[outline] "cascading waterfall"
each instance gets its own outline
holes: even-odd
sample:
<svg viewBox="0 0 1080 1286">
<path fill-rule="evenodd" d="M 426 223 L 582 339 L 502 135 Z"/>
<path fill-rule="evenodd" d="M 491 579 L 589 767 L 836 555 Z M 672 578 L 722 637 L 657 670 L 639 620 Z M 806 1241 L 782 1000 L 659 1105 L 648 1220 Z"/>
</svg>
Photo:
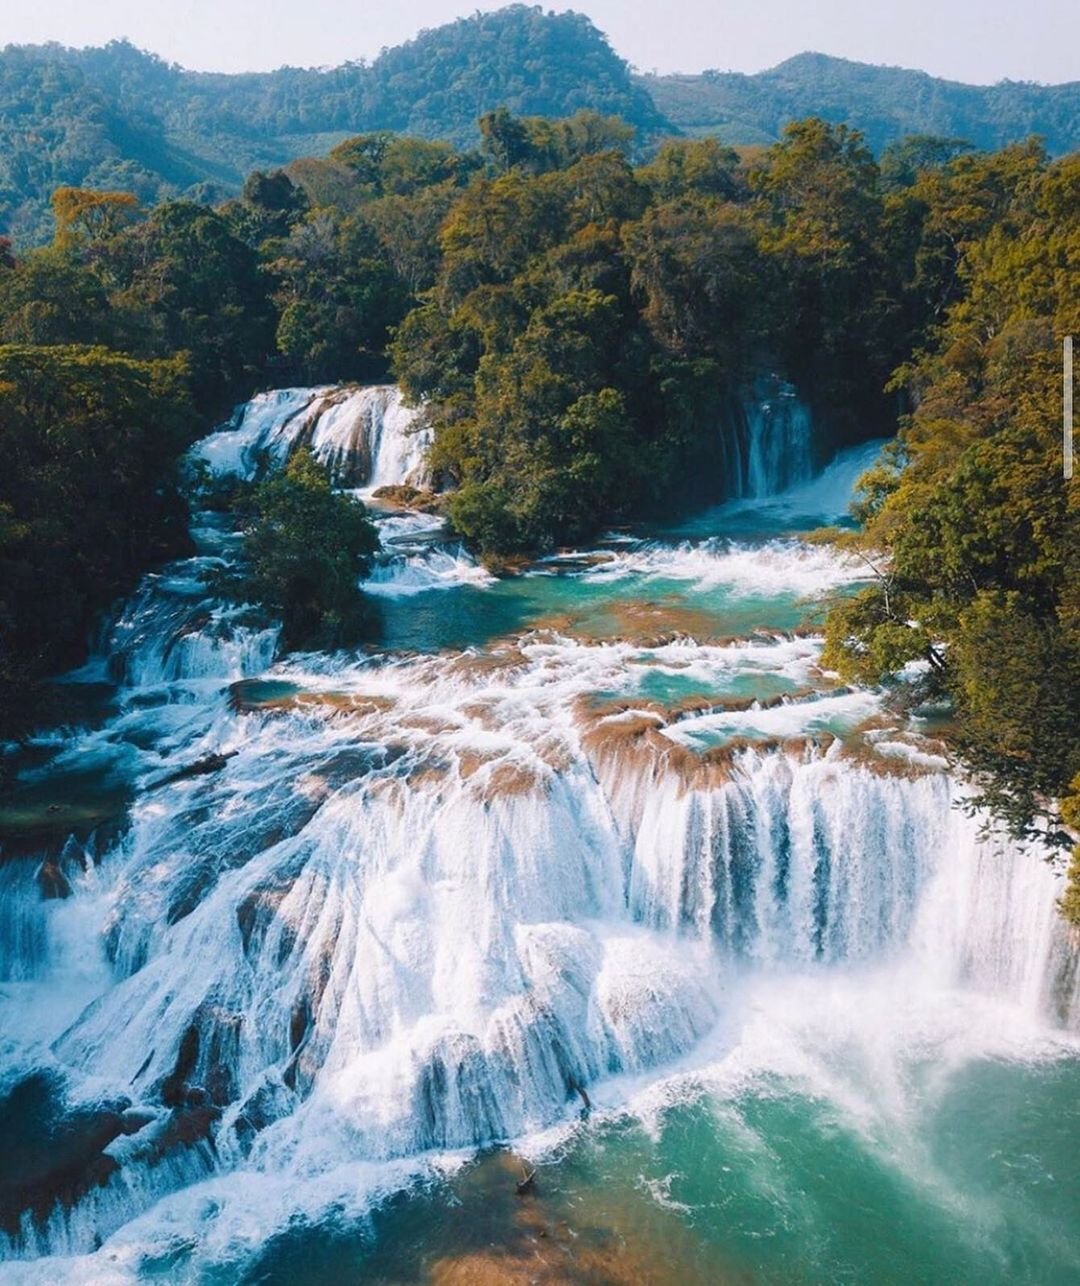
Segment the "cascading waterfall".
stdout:
<svg viewBox="0 0 1080 1286">
<path fill-rule="evenodd" d="M 105 1185 L 50 1220 L 54 1247 L 89 1250 L 84 1237 L 214 1166 L 320 1170 L 352 1155 L 379 1161 L 510 1138 L 559 1119 L 576 1089 L 617 1073 L 640 1072 L 683 1056 L 718 1021 L 731 968 L 822 968 L 893 958 L 917 980 L 932 968 L 937 985 L 975 985 L 1027 1010 L 1077 1020 L 1080 1004 L 1065 936 L 1053 913 L 1055 874 L 1030 856 L 997 852 L 953 806 L 954 789 L 943 772 L 890 774 L 812 749 L 741 751 L 720 779 L 689 780 L 661 753 L 638 758 L 609 753 L 556 712 L 593 658 L 586 646 L 539 647 L 515 677 L 458 677 L 444 660 L 401 663 L 314 676 L 281 671 L 312 697 L 290 709 L 216 710 L 213 744 L 234 756 L 217 777 L 159 786 L 135 806 L 130 832 L 102 865 L 109 884 L 104 913 L 84 927 L 88 940 L 104 931 L 114 982 L 53 1044 L 61 1065 L 156 1107 L 151 1136 L 186 1120 L 194 1138 L 130 1152 Z M 25 1218 L 14 1252 L 45 1244 L 40 1226 Z M 337 717 L 318 704 L 328 684 Z M 204 745 L 205 726 L 187 733 Z"/>
<path fill-rule="evenodd" d="M 103 642 L 107 663 L 114 675 L 129 687 L 137 688 L 239 679 L 264 671 L 273 661 L 280 628 L 260 622 L 250 608 L 227 606 L 209 596 L 202 575 L 220 565 L 219 558 L 189 559 L 150 576 L 115 621 Z"/>
<path fill-rule="evenodd" d="M 479 648 L 433 655 L 303 656 L 273 663 L 277 631 L 207 598 L 203 574 L 224 556 L 218 547 L 146 579 L 102 639 L 102 658 L 119 684 L 119 712 L 75 745 L 82 758 L 125 753 L 137 788 L 126 826 L 96 850 L 92 840 L 45 871 L 48 855 L 21 856 L 0 866 L 6 1047 L 0 1060 L 0 1112 L 33 1077 L 45 1077 L 75 1145 L 61 1184 L 42 1184 L 29 1208 L 0 1208 L 7 1256 L 87 1255 L 119 1229 L 157 1255 L 211 1216 L 233 1247 L 250 1234 L 245 1184 L 281 1180 L 259 1238 L 296 1213 L 395 1186 L 432 1154 L 511 1140 L 567 1119 L 584 1091 L 617 1104 L 621 1077 L 659 1076 L 723 1036 L 745 977 L 821 979 L 883 969 L 909 997 L 974 994 L 1049 1031 L 1080 1025 L 1078 951 L 1054 910 L 1061 875 L 1034 854 L 982 835 L 979 821 L 955 807 L 962 791 L 933 752 L 866 719 L 885 717 L 874 694 L 841 692 L 818 670 L 819 640 L 759 631 L 744 640 L 583 641 L 548 625 Z M 197 450 L 217 470 L 253 474 L 264 451 L 279 461 L 305 440 L 343 476 L 361 459 L 369 487 L 419 476 L 409 414 L 386 390 L 266 394 Z M 622 548 L 572 574 L 591 595 L 653 578 L 737 596 L 841 589 L 862 574 L 834 552 L 785 542 L 744 549 L 708 543 Z M 433 519 L 398 515 L 384 520 L 400 548 L 375 576 L 383 594 L 491 583 L 461 550 L 432 548 Z M 803 420 L 793 403 L 772 416 L 748 459 L 748 486 L 803 477 L 777 444 Z"/>
<path fill-rule="evenodd" d="M 329 468 L 338 485 L 373 489 L 398 483 L 424 488 L 432 483 L 425 459 L 431 433 L 421 425 L 416 411 L 405 406 L 400 392 L 395 386 L 339 387 L 284 389 L 259 395 L 239 408 L 230 423 L 198 445 L 194 454 L 218 474 L 234 473 L 251 480 L 263 466 L 280 466 L 294 450 L 306 445 Z"/>
<path fill-rule="evenodd" d="M 750 392 L 735 404 L 731 425 L 726 428 L 724 448 L 727 499 L 762 499 L 804 485 L 813 477 L 815 469 L 815 448 L 812 415 L 793 386 L 775 377 L 756 380 Z"/>
</svg>

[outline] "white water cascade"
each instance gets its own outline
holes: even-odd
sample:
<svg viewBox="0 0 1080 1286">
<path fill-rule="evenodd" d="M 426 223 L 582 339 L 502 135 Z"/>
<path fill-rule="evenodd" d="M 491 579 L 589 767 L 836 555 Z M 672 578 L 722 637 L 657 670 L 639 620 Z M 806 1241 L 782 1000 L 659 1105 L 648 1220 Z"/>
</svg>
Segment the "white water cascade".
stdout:
<svg viewBox="0 0 1080 1286">
<path fill-rule="evenodd" d="M 630 716 L 574 713 L 575 695 L 619 682 L 631 664 L 702 665 L 717 675 L 761 662 L 745 645 L 640 654 L 553 638 L 522 643 L 491 667 L 445 658 L 275 671 L 291 695 L 262 704 L 212 697 L 166 725 L 171 744 L 229 757 L 220 773 L 156 786 L 135 803 L 129 833 L 102 862 L 77 925 L 68 902 L 54 902 L 23 931 L 46 936 L 47 975 L 57 982 L 100 940 L 109 959 L 100 996 L 52 1039 L 52 1056 L 75 1084 L 94 1083 L 149 1109 L 150 1122 L 118 1151 L 114 1174 L 40 1223 L 26 1216 L 9 1252 L 79 1252 L 161 1196 L 212 1170 L 319 1176 L 353 1158 L 379 1162 L 511 1138 L 559 1120 L 580 1088 L 682 1058 L 721 1020 L 737 969 L 808 971 L 890 961 L 916 987 L 974 988 L 1032 1017 L 1075 1024 L 1080 1011 L 1074 955 L 1053 909 L 1056 875 L 1034 857 L 979 841 L 976 824 L 952 808 L 955 789 L 941 771 L 859 764 L 833 748 L 741 750 L 723 762 L 677 754 L 679 721 L 642 730 Z M 204 681 L 204 655 L 195 648 L 172 660 L 174 684 Z M 813 663 L 814 646 L 797 644 L 776 661 L 797 671 Z M 40 901 L 25 885 L 7 898 Z M 160 665 L 132 672 L 161 679 Z"/>
<path fill-rule="evenodd" d="M 261 1243 L 299 1214 L 360 1209 L 451 1152 L 517 1139 L 573 1118 L 586 1091 L 601 1109 L 621 1104 L 627 1082 L 708 1061 L 733 1035 L 745 978 L 769 979 L 799 995 L 828 980 L 888 976 L 890 989 L 932 1014 L 946 995 L 989 1008 L 994 1024 L 1066 1033 L 1080 1025 L 1078 950 L 1054 910 L 1061 877 L 1040 855 L 982 835 L 940 757 L 889 724 L 876 694 L 841 690 L 819 670 L 820 640 L 759 630 L 740 640 L 587 641 L 548 625 L 455 653 L 298 656 L 273 664 L 276 632 L 206 599 L 201 577 L 215 553 L 149 576 L 106 636 L 102 658 L 120 684 L 117 714 L 70 748 L 80 763 L 123 753 L 136 789 L 127 825 L 107 842 L 3 865 L 1 1106 L 37 1076 L 60 1118 L 93 1125 L 58 1185 L 6 1223 L 0 1249 L 34 1280 L 93 1280 L 104 1262 L 150 1271 L 181 1246 L 198 1245 L 208 1271 Z M 367 486 L 418 476 L 419 449 L 390 390 L 291 390 L 252 401 L 236 423 L 198 448 L 215 470 L 255 473 L 260 451 L 280 460 L 302 439 L 344 473 L 363 456 Z M 862 573 L 826 548 L 779 541 L 753 548 L 705 543 L 637 546 L 575 573 L 588 594 L 638 576 L 742 595 L 837 590 Z M 384 569 L 377 592 L 413 595 L 447 584 L 489 585 L 462 552 L 425 551 Z M 709 696 L 663 703 L 648 685 L 679 683 Z M 64 878 L 68 896 L 45 896 L 44 867 Z M 397 516 L 401 537 L 425 531 L 431 520 Z M 744 696 L 770 683 L 783 695 L 769 703 Z"/>
<path fill-rule="evenodd" d="M 757 380 L 750 392 L 738 402 L 725 435 L 725 472 L 729 499 L 762 499 L 805 484 L 814 476 L 815 460 L 812 415 L 792 385 L 775 378 Z"/>
<path fill-rule="evenodd" d="M 431 482 L 425 459 L 431 433 L 421 425 L 416 411 L 405 406 L 400 391 L 392 385 L 355 388 L 350 386 L 288 389 L 261 394 L 239 407 L 231 422 L 202 442 L 194 453 L 217 474 L 234 473 L 251 480 L 265 463 L 279 467 L 300 446 L 308 446 L 329 469 L 338 485 L 373 489 L 399 483 L 423 488 Z"/>
</svg>

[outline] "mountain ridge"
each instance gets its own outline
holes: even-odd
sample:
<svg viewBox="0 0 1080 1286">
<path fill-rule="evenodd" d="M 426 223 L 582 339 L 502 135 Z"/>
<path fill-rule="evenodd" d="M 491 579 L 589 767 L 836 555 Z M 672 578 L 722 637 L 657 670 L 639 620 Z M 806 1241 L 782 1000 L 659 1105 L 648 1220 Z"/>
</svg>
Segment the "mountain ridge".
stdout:
<svg viewBox="0 0 1080 1286">
<path fill-rule="evenodd" d="M 759 73 L 715 71 L 638 77 L 662 113 L 685 133 L 712 133 L 733 144 L 773 141 L 788 121 L 812 114 L 859 128 L 876 152 L 907 134 L 936 134 L 963 138 L 976 147 L 992 149 L 1034 134 L 1045 137 L 1049 152 L 1059 155 L 1080 146 L 1080 80 L 1047 86 L 1036 82 L 1004 80 L 988 85 L 974 85 L 934 76 L 919 69 L 865 63 L 808 50 Z"/>
<path fill-rule="evenodd" d="M 123 41 L 77 50 L 59 44 L 8 46 L 0 50 L 0 230 L 24 244 L 46 239 L 52 230 L 47 204 L 53 188 L 65 185 L 126 188 L 148 202 L 182 194 L 210 201 L 235 193 L 251 170 L 277 167 L 300 155 L 322 153 L 352 133 L 385 130 L 443 139 L 460 147 L 477 142 L 477 117 L 499 106 L 523 115 L 566 116 L 584 108 L 621 116 L 633 124 L 645 144 L 671 134 L 714 135 L 735 145 L 775 141 L 788 121 L 812 114 L 860 128 L 876 151 L 908 133 L 948 135 L 987 148 L 1039 133 L 1055 155 L 1080 146 L 1080 81 L 1054 86 L 1007 81 L 991 86 L 968 86 L 910 69 L 872 65 L 807 50 L 761 73 L 635 74 L 586 15 L 517 5 L 423 31 L 411 41 L 385 50 L 370 63 L 355 60 L 333 68 L 294 68 L 238 73 L 190 71 Z"/>
</svg>

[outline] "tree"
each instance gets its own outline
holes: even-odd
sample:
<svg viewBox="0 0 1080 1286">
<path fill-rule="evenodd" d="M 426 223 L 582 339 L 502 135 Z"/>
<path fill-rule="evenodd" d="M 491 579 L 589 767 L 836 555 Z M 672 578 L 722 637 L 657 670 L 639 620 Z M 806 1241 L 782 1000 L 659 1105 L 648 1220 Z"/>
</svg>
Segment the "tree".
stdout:
<svg viewBox="0 0 1080 1286">
<path fill-rule="evenodd" d="M 0 271 L 0 342 L 31 344 L 107 343 L 115 340 L 118 323 L 100 275 L 71 247 L 53 246 L 29 252 L 9 269 Z"/>
<path fill-rule="evenodd" d="M 290 229 L 309 209 L 308 199 L 303 189 L 296 185 L 285 170 L 279 169 L 270 173 L 255 171 L 245 180 L 241 203 L 244 215 L 241 224 L 246 235 L 244 239 L 254 246 L 271 237 L 282 237 L 288 235 Z"/>
<path fill-rule="evenodd" d="M 498 173 L 505 173 L 532 160 L 537 153 L 526 122 L 513 117 L 504 106 L 480 116 L 481 152 L 488 158 Z"/>
<path fill-rule="evenodd" d="M 627 227 L 624 234 L 632 269 L 632 280 L 643 301 L 643 316 L 660 345 L 672 353 L 716 355 L 733 374 L 741 368 L 742 357 L 753 348 L 756 337 L 748 321 L 752 313 L 751 302 L 766 269 L 759 256 L 753 231 L 740 208 L 708 197 L 694 196 L 652 205 L 642 220 Z"/>
<path fill-rule="evenodd" d="M 80 659 L 94 614 L 127 589 L 145 566 L 186 548 L 185 512 L 177 494 L 174 461 L 197 433 L 183 360 L 141 362 L 99 347 L 0 345 L 0 529 L 0 737 L 20 731 L 19 721 L 33 717 L 34 703 L 26 698 L 26 684 Z"/>
<path fill-rule="evenodd" d="M 137 219 L 139 211 L 139 199 L 131 192 L 101 191 L 70 187 L 60 187 L 52 195 L 52 206 L 56 227 L 56 241 L 59 246 L 81 241 L 93 241 L 113 236 Z"/>
<path fill-rule="evenodd" d="M 279 283 L 274 298 L 280 313 L 276 337 L 278 346 L 300 378 L 308 382 L 371 378 L 384 373 L 383 353 L 390 329 L 405 314 L 407 291 L 384 255 L 370 226 L 356 217 L 341 218 L 328 211 L 319 211 L 297 224 L 269 267 Z"/>
<path fill-rule="evenodd" d="M 237 596 L 261 603 L 282 618 L 285 646 L 338 646 L 353 642 L 371 625 L 358 582 L 367 572 L 380 541 L 362 503 L 332 490 L 329 475 L 306 448 L 294 453 L 284 471 L 259 484 L 241 503 L 244 531 L 243 556 L 247 571 L 233 589 Z"/>
<path fill-rule="evenodd" d="M 783 307 L 795 310 L 786 324 L 776 317 L 768 329 L 783 337 L 779 353 L 784 369 L 829 417 L 857 433 L 859 424 L 891 414 L 880 392 L 898 358 L 893 338 L 900 325 L 899 309 L 882 240 L 883 205 L 877 166 L 860 132 L 815 118 L 792 123 L 749 176 L 762 247 L 784 278 Z"/>
<path fill-rule="evenodd" d="M 972 145 L 962 139 L 923 134 L 913 134 L 888 145 L 881 154 L 880 165 L 883 186 L 886 190 L 909 188 L 913 186 L 923 172 L 943 169 L 958 155 L 972 150 Z"/>
<path fill-rule="evenodd" d="M 1036 149 L 1024 148 L 994 157 L 957 157 L 924 188 L 929 229 L 955 228 L 956 284 L 964 292 L 951 303 L 935 343 L 899 372 L 916 402 L 891 465 L 872 474 L 864 485 L 862 545 L 881 572 L 878 585 L 829 613 L 825 662 L 870 681 L 887 678 L 908 660 L 922 657 L 932 663 L 919 692 L 950 700 L 954 713 L 953 747 L 977 789 L 975 798 L 1017 835 L 1040 835 L 1065 844 L 1062 822 L 1076 815 L 1074 799 L 1080 764 L 1080 590 L 1080 501 L 1060 473 L 1060 373 L 1057 335 L 1080 323 L 1073 282 L 1080 259 L 1080 160 L 1070 157 L 1049 168 Z M 1067 906 L 1080 907 L 1075 889 Z"/>
<path fill-rule="evenodd" d="M 138 355 L 151 357 L 182 351 L 189 353 L 194 395 L 201 410 L 220 415 L 239 398 L 247 395 L 273 348 L 274 317 L 255 251 L 238 238 L 221 215 L 192 202 L 178 201 L 156 208 L 148 219 L 113 238 L 103 253 L 101 269 L 116 283 L 111 300 L 125 327 L 120 341 Z"/>
<path fill-rule="evenodd" d="M 724 146 L 715 138 L 688 140 L 669 140 L 662 145 L 653 161 L 639 171 L 641 179 L 663 200 L 667 201 L 692 194 L 732 199 L 740 194 L 739 155 L 734 149 Z"/>
</svg>

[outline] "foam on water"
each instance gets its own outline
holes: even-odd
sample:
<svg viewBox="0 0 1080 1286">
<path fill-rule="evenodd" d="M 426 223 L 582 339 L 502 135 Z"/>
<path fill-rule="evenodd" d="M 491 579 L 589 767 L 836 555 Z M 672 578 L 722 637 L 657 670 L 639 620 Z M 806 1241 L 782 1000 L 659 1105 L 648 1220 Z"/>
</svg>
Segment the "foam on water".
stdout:
<svg viewBox="0 0 1080 1286">
<path fill-rule="evenodd" d="M 213 747 L 234 756 L 217 776 L 162 785 L 135 804 L 129 836 L 103 869 L 109 892 L 81 929 L 88 944 L 103 933 L 116 980 L 54 1043 L 57 1057 L 78 1075 L 150 1100 L 194 1031 L 198 1048 L 185 1074 L 221 1104 L 214 1151 L 181 1152 L 166 1166 L 130 1166 L 71 1212 L 58 1211 L 45 1231 L 26 1229 L 19 1254 L 50 1245 L 75 1253 L 89 1235 L 215 1167 L 291 1179 L 296 1196 L 353 1157 L 375 1164 L 522 1135 L 562 1117 L 578 1087 L 685 1059 L 724 1013 L 736 970 L 835 967 L 906 956 L 909 940 L 940 975 L 919 985 L 986 989 L 1042 1023 L 1052 1002 L 1072 1014 L 1076 996 L 1053 993 L 1068 953 L 1052 910 L 1054 875 L 1032 859 L 996 863 L 953 807 L 949 779 L 937 772 L 913 780 L 864 769 L 833 754 L 738 751 L 726 774 L 696 776 L 619 736 L 625 715 L 593 715 L 576 704 L 598 690 L 632 694 L 650 668 L 691 669 L 715 687 L 757 665 L 808 677 L 818 648 L 813 640 L 702 647 L 688 641 L 652 649 L 580 643 L 541 633 L 493 656 L 359 661 L 300 657 L 273 672 L 303 698 L 292 710 L 215 713 Z M 955 922 L 959 861 L 971 917 Z M 805 726 L 806 700 L 788 706 Z M 662 729 L 677 738 L 685 719 Z"/>
<path fill-rule="evenodd" d="M 448 1173 L 476 1148 L 515 1139 L 549 1140 L 577 1112 L 585 1089 L 603 1114 L 649 1111 L 705 1087 L 719 1104 L 749 1084 L 798 1086 L 894 1149 L 906 1174 L 929 1175 L 924 1156 L 904 1152 L 913 1066 L 951 1067 L 976 1057 L 1056 1057 L 1076 1049 L 1080 986 L 1076 947 L 1053 909 L 1062 876 L 1035 854 L 983 835 L 937 755 L 891 724 L 877 693 L 841 691 L 819 668 L 820 639 L 759 634 L 738 643 L 586 641 L 541 628 L 480 649 L 438 655 L 301 655 L 274 662 L 275 630 L 205 598 L 211 553 L 145 580 L 104 643 L 121 686 L 118 714 L 74 740 L 71 755 L 127 755 L 138 792 L 125 830 L 103 852 L 75 862 L 70 898 L 44 900 L 36 860 L 4 865 L 3 1075 L 61 1068 L 71 1102 L 135 1102 L 154 1119 L 106 1145 L 114 1173 L 20 1225 L 4 1246 L 14 1280 L 129 1281 L 152 1274 L 239 1277 L 272 1236 L 300 1221 L 356 1222 L 397 1187 Z M 626 581 L 727 587 L 734 596 L 814 595 L 856 582 L 865 570 L 829 548 L 782 539 L 756 546 L 711 539 L 674 545 L 626 543 L 572 572 L 583 587 Z M 368 451 L 367 483 L 412 467 L 385 397 L 376 431 L 370 390 L 328 400 L 324 390 L 291 390 L 251 403 L 236 427 L 199 448 L 214 468 L 255 469 L 258 451 L 286 453 L 304 433 L 339 471 Z M 427 518 L 383 516 L 387 552 L 367 588 L 388 597 L 487 585 L 489 577 Z M 754 704 L 755 684 L 781 696 Z"/>
<path fill-rule="evenodd" d="M 306 424 L 306 414 L 318 397 L 328 390 L 313 388 L 294 388 L 277 390 L 261 394 L 239 407 L 228 424 L 196 445 L 192 450 L 193 459 L 203 461 L 215 475 L 235 474 L 247 479 L 254 477 L 262 454 L 274 465 L 283 464 L 296 438 Z"/>
<path fill-rule="evenodd" d="M 874 715 L 879 709 L 878 699 L 872 693 L 857 691 L 761 708 L 710 713 L 684 718 L 665 729 L 665 735 L 676 741 L 692 745 L 707 744 L 742 736 L 781 740 L 811 732 L 849 730 Z"/>
<path fill-rule="evenodd" d="M 368 593 L 388 597 L 407 597 L 417 593 L 440 589 L 450 589 L 465 585 L 482 587 L 493 584 L 496 578 L 484 568 L 459 545 L 445 548 L 432 547 L 418 553 L 404 554 L 379 562 L 373 570 L 371 575 L 363 584 Z"/>
<path fill-rule="evenodd" d="M 674 545 L 658 541 L 618 550 L 583 575 L 587 581 L 602 582 L 633 576 L 654 580 L 692 582 L 696 588 L 707 589 L 722 586 L 737 594 L 766 596 L 787 593 L 810 597 L 868 578 L 866 565 L 827 546 L 811 545 L 792 540 L 774 540 L 761 545 L 747 545 L 721 538 L 712 538 L 697 542 L 682 542 Z"/>
<path fill-rule="evenodd" d="M 404 405 L 400 391 L 394 386 L 349 387 L 345 386 L 282 390 L 261 394 L 239 408 L 230 423 L 192 448 L 192 458 L 206 464 L 214 474 L 236 474 L 250 481 L 265 465 L 280 466 L 296 448 L 307 445 L 340 485 L 373 489 L 396 484 L 427 486 L 430 480 L 425 460 L 431 434 L 420 425 L 416 412 Z"/>
<path fill-rule="evenodd" d="M 164 1069 L 194 1014 L 204 1029 L 238 1009 L 244 1016 L 234 1056 L 241 1102 L 226 1109 L 217 1141 L 219 1176 L 190 1188 L 200 1157 L 112 1185 L 37 1235 L 61 1253 L 86 1250 L 91 1231 L 127 1224 L 90 1263 L 136 1273 L 180 1241 L 199 1264 L 238 1263 L 299 1211 L 318 1220 L 348 1188 L 353 1212 L 431 1164 L 412 1155 L 525 1133 L 568 1112 L 567 1078 L 587 1084 L 597 1107 L 640 1111 L 704 1087 L 721 1100 L 774 1076 L 833 1103 L 873 1137 L 885 1123 L 902 1132 L 911 1095 L 904 1068 L 931 1050 L 942 1069 L 978 1057 L 1057 1056 L 1068 1047 L 1047 1021 L 1054 1012 L 1076 1011 L 1076 995 L 1058 987 L 1070 956 L 1053 914 L 1055 874 L 1034 860 L 979 842 L 976 823 L 951 808 L 946 778 L 890 779 L 839 763 L 766 755 L 748 757 L 728 787 L 684 792 L 675 781 L 644 782 L 637 826 L 578 776 L 544 799 L 472 805 L 457 790 L 437 804 L 421 789 L 378 804 L 350 793 L 328 801 L 302 834 L 306 854 L 257 859 L 171 930 L 159 925 L 149 960 L 64 1037 L 57 1049 L 65 1065 L 91 1066 L 107 1085 L 125 1083 L 148 1047 L 165 1046 Z M 290 1061 L 287 1025 L 319 959 L 329 979 L 300 1060 L 301 1095 L 279 1082 Z M 228 927 L 251 889 L 284 887 L 254 953 Z M 256 1090 L 286 1114 L 263 1128 L 247 1155 L 235 1141 L 235 1125 Z M 676 1069 L 656 1100 L 655 1069 Z M 61 1266 L 76 1279 L 86 1261 Z"/>
</svg>

